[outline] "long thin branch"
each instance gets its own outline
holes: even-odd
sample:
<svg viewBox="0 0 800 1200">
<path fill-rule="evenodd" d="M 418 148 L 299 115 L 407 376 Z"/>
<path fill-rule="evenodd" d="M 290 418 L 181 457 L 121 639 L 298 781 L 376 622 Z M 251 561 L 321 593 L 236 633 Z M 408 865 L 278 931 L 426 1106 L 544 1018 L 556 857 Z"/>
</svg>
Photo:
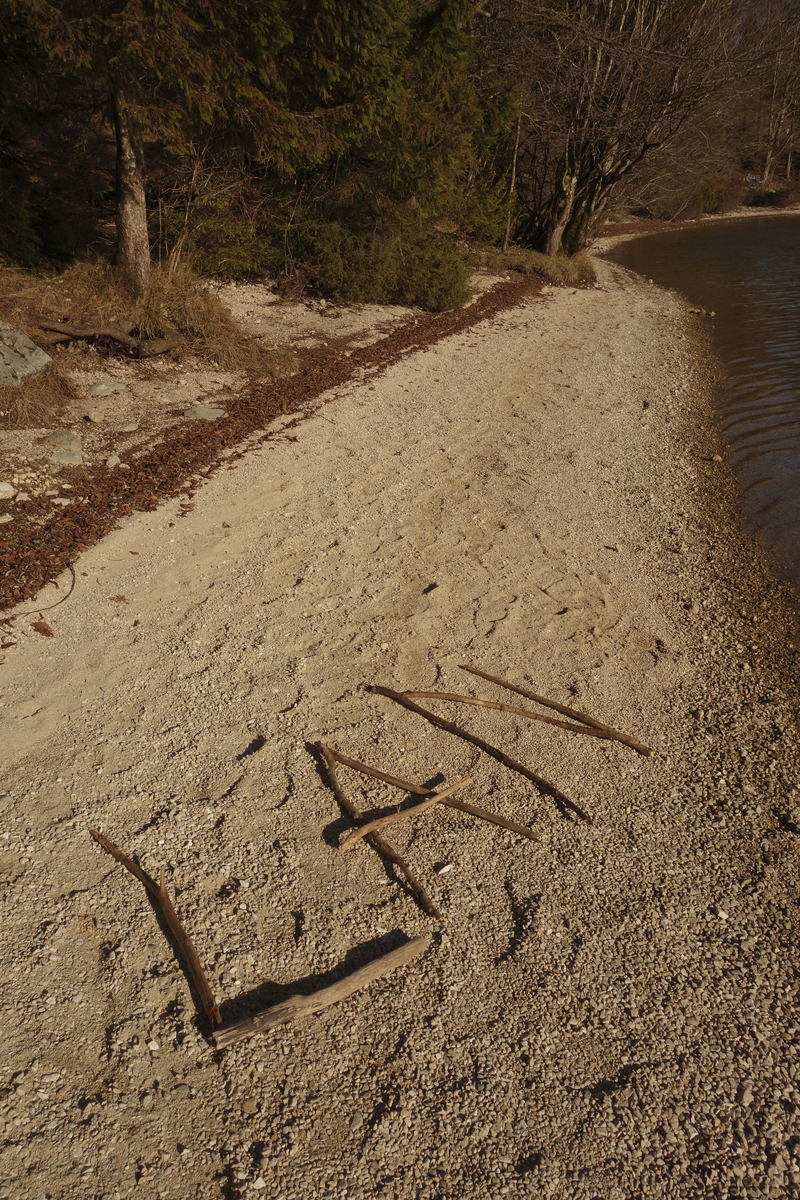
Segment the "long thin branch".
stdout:
<svg viewBox="0 0 800 1200">
<path fill-rule="evenodd" d="M 404 694 L 385 687 L 374 685 L 369 690 L 376 694 L 387 696 L 446 731 L 473 744 L 511 769 L 523 775 L 585 821 L 591 824 L 591 817 L 567 797 L 554 785 L 509 756 L 505 752 L 458 726 L 428 711 L 409 699 Z"/>
<path fill-rule="evenodd" d="M 439 800 L 448 806 L 458 809 L 487 822 L 498 825 L 532 841 L 538 841 L 539 837 L 533 830 L 483 808 L 439 793 Z M 380 780 L 407 792 L 426 797 L 433 795 L 433 789 L 424 787 L 380 771 L 356 760 L 350 759 L 327 746 L 327 753 L 337 761 L 369 776 Z"/>
<path fill-rule="evenodd" d="M 162 866 L 161 880 L 160 885 L 145 871 L 99 831 L 92 829 L 90 833 L 100 846 L 137 878 L 155 898 L 186 962 L 188 970 L 199 996 L 204 1011 L 212 1026 L 220 1024 L 221 1020 L 219 1009 L 190 938 L 179 919 L 164 886 L 164 870 Z"/>
<path fill-rule="evenodd" d="M 377 851 L 385 856 L 399 868 L 412 892 L 425 912 L 437 919 L 442 919 L 442 915 L 424 888 L 416 878 L 408 864 L 398 851 L 377 832 L 373 832 L 366 837 Z M 342 807 L 355 822 L 361 823 L 365 820 L 364 815 L 346 796 L 339 782 L 335 764 L 337 755 L 320 741 L 314 744 L 324 761 L 334 794 Z"/>
<path fill-rule="evenodd" d="M 395 813 L 371 821 L 352 832 L 341 844 L 340 849 L 349 849 L 356 845 L 358 841 L 377 829 L 403 821 L 417 816 L 438 803 L 444 801 L 456 791 L 462 788 L 471 782 L 471 777 L 464 777 L 441 792 L 434 792 L 426 799 L 418 804 Z"/>
<path fill-rule="evenodd" d="M 461 669 L 523 696 L 533 701 L 570 717 L 596 730 L 610 738 L 626 744 L 640 754 L 649 757 L 654 756 L 654 751 L 633 738 L 618 731 L 579 711 L 550 700 L 543 696 L 519 687 L 474 667 L 462 664 Z"/>
<path fill-rule="evenodd" d="M 431 789 L 420 786 L 383 772 L 344 755 L 330 747 L 326 747 L 327 754 L 333 757 L 335 761 L 367 776 L 374 778 L 405 791 L 422 796 L 430 795 Z"/>
<path fill-rule="evenodd" d="M 296 995 L 279 1004 L 232 1023 L 216 1031 L 212 1038 L 217 1049 L 222 1049 L 252 1035 L 317 1012 L 343 999 L 422 954 L 429 947 L 430 935 L 422 935 L 404 944 L 352 973 L 336 983 L 307 996 Z"/>
<path fill-rule="evenodd" d="M 574 724 L 502 703 L 460 694 L 429 691 L 407 691 L 402 694 L 414 699 L 429 698 L 455 702 L 502 711 L 531 720 L 546 723 L 575 733 L 607 740 L 615 740 L 614 734 L 590 726 Z"/>
</svg>

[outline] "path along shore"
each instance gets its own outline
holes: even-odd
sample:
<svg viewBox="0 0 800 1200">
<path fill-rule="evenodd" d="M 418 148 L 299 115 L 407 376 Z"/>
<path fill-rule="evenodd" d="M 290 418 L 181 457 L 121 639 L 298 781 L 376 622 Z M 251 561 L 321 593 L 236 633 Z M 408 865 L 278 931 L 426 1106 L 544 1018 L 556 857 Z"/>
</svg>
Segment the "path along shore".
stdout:
<svg viewBox="0 0 800 1200">
<path fill-rule="evenodd" d="M 783 1197 L 800 1193 L 800 1024 L 797 1020 L 797 872 L 800 829 L 795 630 L 786 587 L 770 579 L 756 548 L 735 529 L 735 495 L 712 421 L 713 359 L 680 299 L 599 261 L 599 289 L 551 292 L 345 389 L 284 441 L 270 443 L 200 489 L 187 516 L 176 501 L 134 517 L 78 561 L 76 593 L 48 616 L 55 637 L 24 636 L 3 663 L 3 948 L 0 1197 L 271 1197 Z M 227 1019 L 358 965 L 405 935 L 435 933 L 426 956 L 322 1014 L 216 1053 L 207 1046 L 187 982 L 141 886 L 90 841 L 96 826 L 166 881 Z M 371 847 L 335 848 L 346 824 L 307 744 L 319 740 L 417 783 L 473 776 L 462 796 L 537 830 L 537 844 L 442 806 L 389 831 L 444 913 L 442 922 L 425 916 Z M 594 820 L 574 821 L 523 777 L 363 686 L 452 690 L 514 702 L 512 697 L 458 669 L 464 661 L 587 712 L 654 747 L 654 757 L 499 713 L 425 701 L 553 781 Z M 386 810 L 400 794 L 342 771 L 344 787 L 365 810 Z"/>
</svg>

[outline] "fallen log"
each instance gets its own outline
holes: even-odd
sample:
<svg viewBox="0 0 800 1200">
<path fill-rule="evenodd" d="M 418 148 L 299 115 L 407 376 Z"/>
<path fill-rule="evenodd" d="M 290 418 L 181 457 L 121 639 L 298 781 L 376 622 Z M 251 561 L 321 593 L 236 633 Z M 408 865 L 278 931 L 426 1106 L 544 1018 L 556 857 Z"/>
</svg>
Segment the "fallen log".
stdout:
<svg viewBox="0 0 800 1200">
<path fill-rule="evenodd" d="M 148 358 L 165 353 L 179 344 L 175 339 L 137 339 L 130 334 L 132 326 L 127 322 L 123 325 L 103 325 L 87 327 L 74 326 L 64 322 L 41 319 L 39 323 L 41 329 L 57 334 L 59 342 L 80 340 L 85 341 L 110 340 L 122 347 L 131 355 L 138 358 Z M 50 339 L 51 343 L 57 339 Z"/>
</svg>

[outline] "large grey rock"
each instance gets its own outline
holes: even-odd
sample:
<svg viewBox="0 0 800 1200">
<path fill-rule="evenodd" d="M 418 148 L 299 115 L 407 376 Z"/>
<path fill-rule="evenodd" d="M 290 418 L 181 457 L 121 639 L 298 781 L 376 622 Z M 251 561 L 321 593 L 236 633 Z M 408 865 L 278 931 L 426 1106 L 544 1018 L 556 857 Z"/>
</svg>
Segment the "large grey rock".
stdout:
<svg viewBox="0 0 800 1200">
<path fill-rule="evenodd" d="M 50 356 L 31 341 L 26 335 L 0 319 L 0 383 L 17 383 L 27 376 L 35 374 L 52 361 Z"/>
</svg>

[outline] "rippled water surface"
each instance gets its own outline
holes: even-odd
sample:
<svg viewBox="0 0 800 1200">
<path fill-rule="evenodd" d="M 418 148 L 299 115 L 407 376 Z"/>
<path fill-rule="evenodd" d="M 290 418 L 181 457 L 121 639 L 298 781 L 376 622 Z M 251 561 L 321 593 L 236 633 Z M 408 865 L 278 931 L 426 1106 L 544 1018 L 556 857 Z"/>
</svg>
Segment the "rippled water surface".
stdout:
<svg viewBox="0 0 800 1200">
<path fill-rule="evenodd" d="M 637 238 L 616 248 L 609 257 L 663 285 L 679 289 L 695 304 L 717 314 L 711 324 L 715 346 L 726 372 L 720 419 L 743 496 L 743 521 L 800 588 L 800 215 L 727 221 L 692 229 Z"/>
</svg>

